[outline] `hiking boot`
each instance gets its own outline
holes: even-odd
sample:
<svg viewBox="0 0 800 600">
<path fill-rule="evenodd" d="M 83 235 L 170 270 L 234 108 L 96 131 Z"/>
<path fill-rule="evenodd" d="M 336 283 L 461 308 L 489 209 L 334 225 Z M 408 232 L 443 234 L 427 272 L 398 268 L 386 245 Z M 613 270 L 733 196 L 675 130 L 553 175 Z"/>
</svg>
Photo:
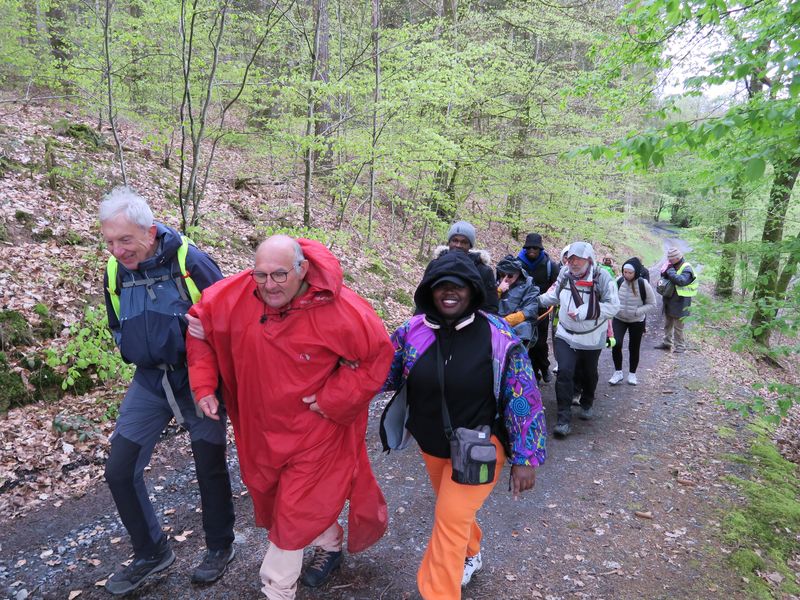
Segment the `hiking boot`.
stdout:
<svg viewBox="0 0 800 600">
<path fill-rule="evenodd" d="M 675 353 L 685 353 L 686 351 L 686 349 L 682 347 L 676 347 L 674 350 Z"/>
<path fill-rule="evenodd" d="M 545 370 L 542 374 L 542 380 L 544 383 L 548 383 L 552 381 L 552 376 L 549 370 Z"/>
<path fill-rule="evenodd" d="M 560 423 L 555 426 L 553 430 L 553 434 L 557 437 L 561 437 L 561 438 L 565 437 L 571 433 L 571 427 L 569 423 Z"/>
<path fill-rule="evenodd" d="M 482 569 L 482 560 L 481 553 L 479 552 L 474 556 L 465 558 L 464 568 L 461 585 L 463 587 L 467 586 L 470 582 L 474 574 L 475 574 Z"/>
<path fill-rule="evenodd" d="M 333 571 L 341 567 L 342 559 L 342 551 L 326 551 L 320 548 L 316 548 L 312 560 L 301 577 L 301 581 L 304 586 L 315 588 L 321 586 L 328 578 Z"/>
<path fill-rule="evenodd" d="M 160 553 L 144 558 L 136 558 L 126 567 L 115 573 L 106 581 L 105 589 L 113 595 L 120 595 L 129 593 L 139 587 L 150 576 L 164 570 L 174 562 L 175 555 L 172 549 L 166 544 L 166 548 Z"/>
<path fill-rule="evenodd" d="M 594 416 L 593 408 L 591 406 L 587 408 L 581 407 L 579 414 L 579 418 L 583 420 L 591 420 Z"/>
<path fill-rule="evenodd" d="M 193 583 L 205 584 L 214 582 L 223 575 L 229 563 L 233 560 L 235 553 L 233 546 L 219 550 L 207 550 L 206 554 L 200 565 L 196 567 L 192 574 L 191 579 Z"/>
<path fill-rule="evenodd" d="M 663 342 L 653 347 L 655 348 L 653 349 L 667 350 L 667 351 L 671 350 L 672 346 Z"/>
<path fill-rule="evenodd" d="M 616 370 L 611 377 L 608 382 L 611 385 L 616 385 L 620 383 L 623 379 L 623 372 L 620 370 Z"/>
<path fill-rule="evenodd" d="M 638 381 L 637 377 L 635 373 L 629 373 L 627 380 L 628 384 L 633 385 L 638 385 Z"/>
</svg>

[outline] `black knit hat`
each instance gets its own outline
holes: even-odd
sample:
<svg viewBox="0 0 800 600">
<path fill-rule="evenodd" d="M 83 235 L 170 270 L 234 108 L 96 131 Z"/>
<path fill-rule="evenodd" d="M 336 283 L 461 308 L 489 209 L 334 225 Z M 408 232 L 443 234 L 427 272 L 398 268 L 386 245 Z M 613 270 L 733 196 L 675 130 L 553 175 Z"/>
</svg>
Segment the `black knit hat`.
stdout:
<svg viewBox="0 0 800 600">
<path fill-rule="evenodd" d="M 542 238 L 540 234 L 534 233 L 529 233 L 526 237 L 523 249 L 536 248 L 543 249 Z"/>
</svg>

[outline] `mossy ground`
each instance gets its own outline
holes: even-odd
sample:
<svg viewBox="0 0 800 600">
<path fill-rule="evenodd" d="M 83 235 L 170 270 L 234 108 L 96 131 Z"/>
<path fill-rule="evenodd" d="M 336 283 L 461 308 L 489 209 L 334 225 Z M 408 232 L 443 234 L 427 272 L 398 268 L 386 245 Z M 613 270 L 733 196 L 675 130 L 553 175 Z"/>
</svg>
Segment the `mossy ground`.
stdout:
<svg viewBox="0 0 800 600">
<path fill-rule="evenodd" d="M 790 565 L 800 553 L 800 484 L 796 465 L 782 457 L 768 436 L 768 431 L 764 425 L 756 428 L 757 434 L 745 463 L 752 467 L 750 479 L 730 477 L 746 499 L 745 505 L 729 513 L 723 521 L 723 534 L 726 541 L 738 547 L 729 558 L 732 564 L 748 583 L 748 592 L 755 598 L 781 598 L 800 593 L 800 586 L 796 580 L 795 571 Z M 769 583 L 763 576 L 773 574 Z"/>
</svg>

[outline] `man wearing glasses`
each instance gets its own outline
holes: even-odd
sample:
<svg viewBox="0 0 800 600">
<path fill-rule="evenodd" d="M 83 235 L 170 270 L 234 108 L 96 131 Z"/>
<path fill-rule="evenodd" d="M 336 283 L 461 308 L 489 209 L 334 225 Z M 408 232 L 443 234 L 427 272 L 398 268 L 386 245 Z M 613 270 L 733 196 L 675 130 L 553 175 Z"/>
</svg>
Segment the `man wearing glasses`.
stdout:
<svg viewBox="0 0 800 600">
<path fill-rule="evenodd" d="M 383 384 L 393 357 L 393 349 L 381 320 L 366 301 L 343 285 L 343 272 L 337 259 L 319 242 L 278 235 L 265 240 L 256 251 L 254 267 L 220 282 L 204 293 L 202 301 L 193 307 L 187 344 L 192 388 L 201 410 L 212 419 L 217 416 L 218 402 L 214 392 L 220 379 L 236 438 L 242 476 L 252 497 L 256 524 L 269 530 L 269 545 L 260 570 L 263 593 L 271 600 L 293 600 L 301 573 L 304 547 L 314 545 L 316 553 L 300 579 L 304 585 L 319 587 L 341 563 L 343 531 L 337 520 L 346 500 L 350 500 L 348 550 L 353 553 L 369 547 L 384 534 L 387 524 L 387 508 L 368 461 L 365 439 L 369 402 Z"/>
<path fill-rule="evenodd" d="M 194 583 L 209 583 L 221 577 L 234 555 L 234 513 L 229 475 L 226 462 L 226 425 L 224 408 L 220 407 L 214 419 L 205 418 L 197 409 L 190 393 L 186 360 L 184 315 L 201 291 L 223 277 L 213 260 L 173 229 L 154 221 L 152 212 L 145 200 L 131 189 L 123 187 L 112 191 L 101 203 L 99 213 L 102 235 L 110 253 L 104 281 L 104 290 L 109 326 L 123 358 L 136 366 L 135 374 L 121 405 L 110 448 L 105 475 L 121 519 L 131 538 L 135 560 L 108 578 L 104 587 L 111 593 L 119 596 L 136 589 L 150 576 L 167 568 L 176 559 L 151 503 L 144 479 L 144 471 L 162 431 L 173 417 L 189 431 L 200 491 L 204 531 L 208 550 L 202 562 L 191 575 Z"/>
</svg>

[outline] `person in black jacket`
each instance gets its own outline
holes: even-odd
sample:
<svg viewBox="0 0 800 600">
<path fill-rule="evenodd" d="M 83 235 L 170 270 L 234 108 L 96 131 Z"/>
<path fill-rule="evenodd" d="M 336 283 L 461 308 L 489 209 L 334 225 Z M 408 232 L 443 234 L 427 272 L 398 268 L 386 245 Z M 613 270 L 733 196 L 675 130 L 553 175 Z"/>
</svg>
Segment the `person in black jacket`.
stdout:
<svg viewBox="0 0 800 600">
<path fill-rule="evenodd" d="M 487 251 L 474 249 L 476 238 L 476 230 L 471 223 L 464 221 L 458 221 L 451 226 L 448 232 L 448 241 L 447 246 L 438 246 L 434 251 L 432 260 L 426 268 L 422 279 L 427 275 L 434 260 L 450 252 L 464 252 L 474 263 L 484 285 L 484 300 L 479 308 L 487 312 L 496 314 L 498 310 L 498 304 L 497 285 L 494 271 L 491 266 L 491 257 Z M 421 310 L 417 309 L 414 314 L 419 314 Z"/>
<path fill-rule="evenodd" d="M 560 265 L 550 257 L 543 247 L 541 234 L 536 233 L 528 233 L 524 245 L 518 256 L 526 272 L 532 277 L 535 284 L 543 294 L 556 280 L 560 270 Z M 529 354 L 537 379 L 546 383 L 551 381 L 550 364 L 548 353 L 547 337 L 550 326 L 550 315 L 539 319 L 537 323 L 538 335 L 536 343 L 529 348 Z M 547 313 L 547 307 L 539 307 L 539 317 Z"/>
</svg>

